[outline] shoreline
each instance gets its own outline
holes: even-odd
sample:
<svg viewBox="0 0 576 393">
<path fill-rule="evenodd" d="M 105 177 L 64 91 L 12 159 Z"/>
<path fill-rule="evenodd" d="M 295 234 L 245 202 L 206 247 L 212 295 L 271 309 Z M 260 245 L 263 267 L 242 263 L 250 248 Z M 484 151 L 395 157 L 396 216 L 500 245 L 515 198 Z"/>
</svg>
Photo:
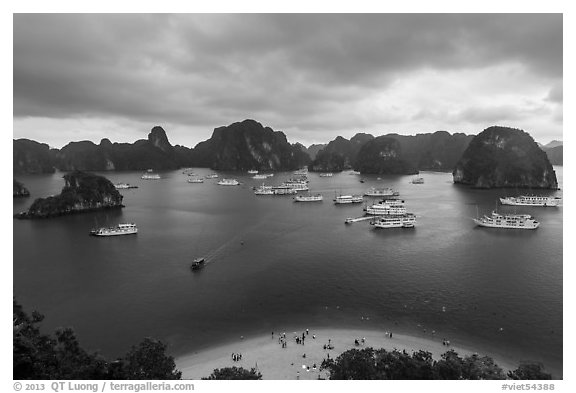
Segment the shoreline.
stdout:
<svg viewBox="0 0 576 393">
<path fill-rule="evenodd" d="M 345 351 L 354 348 L 361 349 L 371 347 L 375 349 L 385 348 L 388 352 L 394 349 L 405 350 L 409 353 L 420 350 L 431 352 L 434 360 L 438 360 L 443 353 L 450 350 L 455 350 L 461 358 L 477 353 L 481 356 L 490 356 L 506 372 L 519 367 L 514 361 L 460 345 L 442 345 L 442 338 L 434 340 L 392 332 L 392 339 L 383 330 L 322 328 L 310 328 L 303 345 L 295 342 L 294 336 L 301 336 L 303 331 L 286 331 L 286 349 L 277 341 L 284 331 L 258 335 L 250 338 L 245 338 L 183 355 L 175 358 L 176 368 L 182 371 L 182 379 L 199 379 L 209 376 L 215 368 L 229 367 L 258 368 L 264 380 L 285 380 L 294 379 L 310 380 L 327 377 L 327 371 L 319 371 L 322 360 L 328 357 L 335 358 Z M 365 338 L 365 344 L 356 346 L 353 340 Z M 240 361 L 233 361 L 232 353 L 243 355 Z M 322 347 L 330 341 L 334 348 L 329 350 Z M 315 363 L 316 369 L 312 368 Z"/>
</svg>

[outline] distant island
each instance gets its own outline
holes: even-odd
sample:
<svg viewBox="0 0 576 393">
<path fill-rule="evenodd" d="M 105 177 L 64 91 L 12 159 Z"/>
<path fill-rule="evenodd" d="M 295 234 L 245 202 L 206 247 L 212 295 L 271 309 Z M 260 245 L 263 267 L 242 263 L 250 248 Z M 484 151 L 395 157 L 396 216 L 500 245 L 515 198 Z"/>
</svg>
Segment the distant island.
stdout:
<svg viewBox="0 0 576 393">
<path fill-rule="evenodd" d="M 183 167 L 204 167 L 216 170 L 239 171 L 257 170 L 262 171 L 290 171 L 307 166 L 309 171 L 332 172 L 354 169 L 364 174 L 412 174 L 424 170 L 453 172 L 458 165 L 457 183 L 471 184 L 467 177 L 471 170 L 464 163 L 470 162 L 474 149 L 464 155 L 475 136 L 458 133 L 451 134 L 445 131 L 412 135 L 388 134 L 376 137 L 372 134 L 358 133 L 349 139 L 339 136 L 326 144 L 314 144 L 307 148 L 299 143 L 289 143 L 284 133 L 264 126 L 255 120 L 246 120 L 215 128 L 209 140 L 198 143 L 194 148 L 171 144 L 164 129 L 159 126 L 153 127 L 147 138 L 131 143 L 113 143 L 105 138 L 98 144 L 88 141 L 72 142 L 60 149 L 50 149 L 48 145 L 25 139 L 13 140 L 13 164 L 15 174 L 53 173 L 55 168 L 64 171 L 106 171 L 129 170 L 171 170 Z M 546 155 L 552 165 L 562 165 L 562 142 L 554 141 L 539 148 L 532 139 L 530 159 L 542 160 Z M 524 182 L 513 181 L 509 184 L 534 184 L 530 179 Z M 467 174 L 460 181 L 460 173 Z M 485 185 L 483 179 L 478 187 Z"/>
<path fill-rule="evenodd" d="M 123 196 L 119 193 L 111 182 L 104 177 L 79 171 L 75 171 L 64 176 L 65 185 L 62 191 L 59 195 L 36 199 L 27 211 L 18 214 L 14 217 L 22 219 L 47 218 L 104 209 L 119 208 L 123 207 L 122 202 Z"/>
<path fill-rule="evenodd" d="M 473 139 L 454 169 L 453 174 L 454 183 L 469 185 L 479 188 L 500 188 L 504 187 L 523 188 L 558 189 L 558 184 L 555 172 L 546 153 L 540 148 L 529 134 L 519 129 L 498 126 L 494 126 L 486 129 Z"/>
</svg>

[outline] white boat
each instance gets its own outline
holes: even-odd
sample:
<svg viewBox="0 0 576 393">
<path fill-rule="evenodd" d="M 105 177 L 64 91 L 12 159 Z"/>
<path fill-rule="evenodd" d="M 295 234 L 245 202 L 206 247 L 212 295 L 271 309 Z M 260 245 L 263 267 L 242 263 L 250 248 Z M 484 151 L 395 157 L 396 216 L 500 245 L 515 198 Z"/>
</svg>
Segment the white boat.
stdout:
<svg viewBox="0 0 576 393">
<path fill-rule="evenodd" d="M 294 175 L 301 176 L 307 176 L 308 172 L 307 168 L 302 168 L 297 171 L 293 172 Z"/>
<path fill-rule="evenodd" d="M 493 211 L 491 215 L 473 219 L 478 226 L 485 227 L 495 228 L 518 229 L 535 229 L 539 227 L 540 223 L 531 216 L 526 214 L 508 214 L 502 215 Z"/>
<path fill-rule="evenodd" d="M 156 173 L 153 173 L 150 169 L 140 177 L 142 178 L 140 179 L 147 180 L 156 180 L 161 179 L 160 175 Z"/>
<path fill-rule="evenodd" d="M 522 196 L 500 198 L 501 204 L 505 205 L 526 206 L 545 207 L 549 206 L 553 207 L 557 207 L 561 202 L 561 198 L 557 197 L 552 197 L 532 195 L 520 195 Z"/>
<path fill-rule="evenodd" d="M 252 179 L 265 179 L 269 176 L 262 174 L 257 174 L 253 176 Z"/>
<path fill-rule="evenodd" d="M 218 182 L 217 183 L 218 185 L 225 186 L 236 186 L 240 184 L 236 179 L 226 179 L 224 178 Z"/>
<path fill-rule="evenodd" d="M 205 179 L 196 177 L 194 178 L 188 179 L 187 182 L 190 183 L 203 183 Z"/>
<path fill-rule="evenodd" d="M 371 188 L 365 192 L 364 196 L 379 197 L 398 196 L 399 192 L 393 190 L 393 189 L 389 188 L 385 188 L 379 189 L 375 188 Z"/>
<path fill-rule="evenodd" d="M 262 185 L 255 189 L 254 194 L 257 195 L 274 195 L 274 193 L 271 186 L 267 186 L 263 184 Z"/>
<path fill-rule="evenodd" d="M 94 236 L 117 236 L 122 235 L 137 234 L 138 230 L 135 224 L 131 223 L 122 223 L 115 227 L 94 229 L 89 233 Z"/>
<path fill-rule="evenodd" d="M 309 191 L 309 188 L 306 182 L 302 181 L 298 181 L 290 180 L 283 183 L 282 182 L 282 186 L 284 186 L 292 188 L 298 192 L 303 191 Z"/>
<path fill-rule="evenodd" d="M 335 198 L 334 201 L 335 204 L 343 204 L 362 203 L 363 201 L 363 197 L 358 195 L 340 195 Z"/>
<path fill-rule="evenodd" d="M 297 191 L 291 187 L 282 185 L 280 186 L 278 186 L 272 187 L 272 191 L 274 195 L 292 195 L 297 193 Z"/>
<path fill-rule="evenodd" d="M 396 216 L 383 216 L 376 218 L 369 223 L 377 228 L 385 228 L 383 229 L 392 228 L 413 228 L 416 222 L 416 218 L 414 214 L 407 214 Z"/>
<path fill-rule="evenodd" d="M 404 206 L 405 201 L 400 199 L 384 199 L 381 201 L 377 203 L 382 204 L 386 204 L 392 206 Z"/>
<path fill-rule="evenodd" d="M 402 205 L 383 203 L 378 203 L 365 208 L 364 211 L 369 215 L 403 215 L 407 214 L 406 208 Z"/>
<path fill-rule="evenodd" d="M 209 179 L 218 178 L 218 175 L 216 174 L 211 174 L 204 176 L 205 179 Z"/>
<path fill-rule="evenodd" d="M 257 170 L 250 170 L 246 173 L 251 174 L 258 174 L 259 171 Z"/>
<path fill-rule="evenodd" d="M 424 178 L 420 177 L 416 177 L 412 179 L 411 183 L 414 184 L 424 184 Z"/>
<path fill-rule="evenodd" d="M 307 195 L 299 195 L 294 198 L 295 202 L 318 202 L 323 200 L 323 196 L 320 194 L 313 195 L 309 194 Z"/>
<path fill-rule="evenodd" d="M 333 175 L 333 173 L 329 172 L 327 173 L 320 173 L 319 176 L 322 177 L 332 177 Z"/>
<path fill-rule="evenodd" d="M 127 189 L 138 188 L 138 186 L 134 186 L 127 183 L 118 183 L 114 185 L 116 189 Z"/>
</svg>

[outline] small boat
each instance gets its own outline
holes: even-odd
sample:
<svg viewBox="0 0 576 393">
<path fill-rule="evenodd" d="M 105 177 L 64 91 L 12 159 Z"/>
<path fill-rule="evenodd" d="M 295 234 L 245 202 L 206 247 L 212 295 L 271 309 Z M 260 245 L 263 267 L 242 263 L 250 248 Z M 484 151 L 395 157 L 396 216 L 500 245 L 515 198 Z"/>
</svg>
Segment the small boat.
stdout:
<svg viewBox="0 0 576 393">
<path fill-rule="evenodd" d="M 509 197 L 499 198 L 502 205 L 506 205 L 523 206 L 546 207 L 557 207 L 561 203 L 562 199 L 558 197 L 552 197 L 532 195 L 523 195 L 515 197 Z"/>
<path fill-rule="evenodd" d="M 398 204 L 394 203 L 394 204 L 385 203 L 379 202 L 381 203 L 375 204 L 365 208 L 364 211 L 369 215 L 403 215 L 407 214 L 406 208 L 402 204 Z"/>
<path fill-rule="evenodd" d="M 298 191 L 291 187 L 282 185 L 280 186 L 276 186 L 271 189 L 274 195 L 292 195 L 298 193 L 296 192 Z"/>
<path fill-rule="evenodd" d="M 282 182 L 282 186 L 284 186 L 292 188 L 298 192 L 303 191 L 309 191 L 309 186 L 308 188 L 307 182 L 304 181 L 290 180 L 283 183 Z"/>
<path fill-rule="evenodd" d="M 420 177 L 416 177 L 412 179 L 411 183 L 414 184 L 424 184 L 424 178 Z"/>
<path fill-rule="evenodd" d="M 198 270 L 205 266 L 205 262 L 206 262 L 205 258 L 201 257 L 202 258 L 198 258 L 194 259 L 190 267 L 192 271 L 193 270 Z"/>
<path fill-rule="evenodd" d="M 254 194 L 257 195 L 274 195 L 274 193 L 271 186 L 267 186 L 263 184 L 262 185 L 255 189 Z"/>
<path fill-rule="evenodd" d="M 161 179 L 160 175 L 156 173 L 153 173 L 151 169 L 148 169 L 141 177 L 141 179 L 146 180 L 156 180 Z"/>
<path fill-rule="evenodd" d="M 308 169 L 306 168 L 302 168 L 297 171 L 293 172 L 294 175 L 301 176 L 306 176 L 308 173 Z"/>
<path fill-rule="evenodd" d="M 377 228 L 385 228 L 383 229 L 392 228 L 413 228 L 416 222 L 415 215 L 409 213 L 404 215 L 396 216 L 385 216 L 376 218 L 369 223 Z"/>
<path fill-rule="evenodd" d="M 190 183 L 204 183 L 204 179 L 202 178 L 196 177 L 194 178 L 188 179 L 187 182 Z"/>
<path fill-rule="evenodd" d="M 319 176 L 322 177 L 332 177 L 333 175 L 333 173 L 329 172 L 325 173 L 320 173 Z"/>
<path fill-rule="evenodd" d="M 206 175 L 205 178 L 206 179 L 218 178 L 218 175 L 216 174 L 208 174 L 210 175 Z"/>
<path fill-rule="evenodd" d="M 268 176 L 264 174 L 257 174 L 253 176 L 252 179 L 264 179 L 268 178 Z"/>
<path fill-rule="evenodd" d="M 476 224 L 482 227 L 513 229 L 527 229 L 531 230 L 539 228 L 540 223 L 534 219 L 531 215 L 525 214 L 510 214 L 502 215 L 493 211 L 491 215 L 473 219 Z"/>
<path fill-rule="evenodd" d="M 399 192 L 394 190 L 390 188 L 383 188 L 379 189 L 375 188 L 371 188 L 364 193 L 365 196 L 378 197 L 399 196 Z"/>
<path fill-rule="evenodd" d="M 334 201 L 335 204 L 345 204 L 362 203 L 363 201 L 363 197 L 358 195 L 340 195 L 335 198 Z"/>
<path fill-rule="evenodd" d="M 137 234 L 138 230 L 135 224 L 131 223 L 122 223 L 115 227 L 94 229 L 90 231 L 90 235 L 95 236 L 100 236 L 104 237 L 111 236 L 127 235 L 132 234 Z"/>
<path fill-rule="evenodd" d="M 236 186 L 240 184 L 236 179 L 222 179 L 216 184 L 223 186 Z"/>
<path fill-rule="evenodd" d="M 257 170 L 250 170 L 246 173 L 251 174 L 258 174 L 259 171 Z"/>
<path fill-rule="evenodd" d="M 307 195 L 299 195 L 294 198 L 295 202 L 318 202 L 323 200 L 323 196 L 320 194 L 313 195 L 309 194 Z"/>
<path fill-rule="evenodd" d="M 114 185 L 116 189 L 129 189 L 138 188 L 138 186 L 134 186 L 127 183 L 118 183 Z"/>
</svg>

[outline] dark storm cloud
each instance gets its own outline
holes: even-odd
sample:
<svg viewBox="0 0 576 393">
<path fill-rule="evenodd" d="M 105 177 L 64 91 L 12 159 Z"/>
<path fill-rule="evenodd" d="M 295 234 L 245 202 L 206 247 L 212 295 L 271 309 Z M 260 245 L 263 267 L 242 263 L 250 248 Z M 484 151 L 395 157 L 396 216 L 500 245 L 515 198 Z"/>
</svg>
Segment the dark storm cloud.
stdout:
<svg viewBox="0 0 576 393">
<path fill-rule="evenodd" d="M 427 14 L 313 15 L 113 15 L 97 14 L 31 15 L 19 14 L 14 16 L 14 116 L 63 118 L 116 117 L 156 123 L 169 122 L 182 124 L 215 126 L 249 117 L 276 121 L 278 126 L 319 129 L 359 121 L 362 126 L 371 124 L 369 120 L 346 112 L 364 98 L 383 91 L 400 79 L 419 70 L 471 70 L 507 64 L 519 64 L 531 77 L 562 85 L 562 18 L 560 14 L 452 15 Z M 555 89 L 548 99 L 558 101 Z"/>
</svg>

